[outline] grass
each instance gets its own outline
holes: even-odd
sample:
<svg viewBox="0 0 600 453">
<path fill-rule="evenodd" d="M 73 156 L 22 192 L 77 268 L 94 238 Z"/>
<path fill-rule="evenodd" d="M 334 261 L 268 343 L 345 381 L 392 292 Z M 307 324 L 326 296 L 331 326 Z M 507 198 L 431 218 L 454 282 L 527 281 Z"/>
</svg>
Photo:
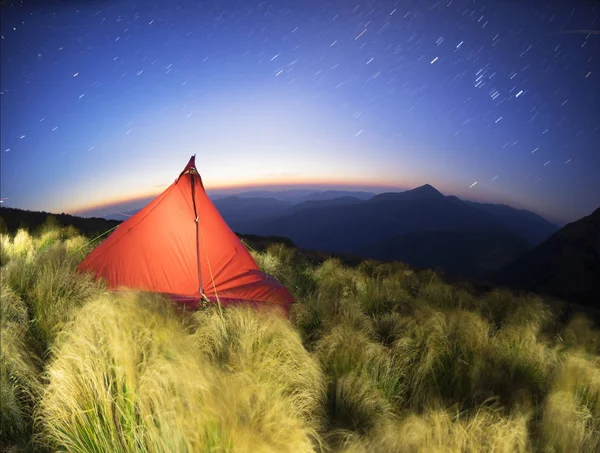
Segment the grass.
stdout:
<svg viewBox="0 0 600 453">
<path fill-rule="evenodd" d="M 423 414 L 410 414 L 399 420 L 388 420 L 376 429 L 368 437 L 351 439 L 342 451 L 346 453 L 414 453 L 424 451 L 435 453 L 489 452 L 500 453 L 523 453 L 531 451 L 527 427 L 528 418 L 526 414 L 503 415 L 497 410 L 483 408 L 468 416 L 441 409 L 427 411 Z"/>
<path fill-rule="evenodd" d="M 7 443 L 17 443 L 22 437 L 31 435 L 32 413 L 34 405 L 39 399 L 42 389 L 40 380 L 41 370 L 41 362 L 33 351 L 28 337 L 29 319 L 26 305 L 9 286 L 2 275 L 0 281 L 1 321 L 0 326 L 0 422 L 0 447 Z"/>
<path fill-rule="evenodd" d="M 544 447 L 547 451 L 560 452 L 583 451 L 600 451 L 600 361 L 597 357 L 593 358 L 583 355 L 574 354 L 568 357 L 561 365 L 557 372 L 549 394 L 544 404 L 541 428 L 544 440 Z"/>
<path fill-rule="evenodd" d="M 261 268 L 284 283 L 297 298 L 288 320 L 272 309 L 227 308 L 222 314 L 213 307 L 193 313 L 179 312 L 171 302 L 157 295 L 139 293 L 117 294 L 107 292 L 103 283 L 76 272 L 76 266 L 94 246 L 73 228 L 62 228 L 48 222 L 32 235 L 21 229 L 14 236 L 0 235 L 1 284 L 0 448 L 24 451 L 123 452 L 347 452 L 600 452 L 600 333 L 592 320 L 580 314 L 567 317 L 542 298 L 497 289 L 484 293 L 466 285 L 451 285 L 433 271 L 416 272 L 401 263 L 366 261 L 350 269 L 334 258 L 313 265 L 296 250 L 279 244 L 252 254 Z"/>
</svg>

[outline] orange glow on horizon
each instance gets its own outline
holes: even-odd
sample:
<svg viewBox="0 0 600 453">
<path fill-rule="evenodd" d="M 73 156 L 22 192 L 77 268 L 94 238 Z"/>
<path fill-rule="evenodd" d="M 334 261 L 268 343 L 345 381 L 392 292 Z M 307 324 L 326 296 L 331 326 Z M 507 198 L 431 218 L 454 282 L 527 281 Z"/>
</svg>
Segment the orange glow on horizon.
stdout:
<svg viewBox="0 0 600 453">
<path fill-rule="evenodd" d="M 336 187 L 343 186 L 355 188 L 358 190 L 362 187 L 367 188 L 380 188 L 384 190 L 406 190 L 405 186 L 387 181 L 373 181 L 369 180 L 355 181 L 327 178 L 312 178 L 307 180 L 298 180 L 288 179 L 261 181 L 249 181 L 234 183 L 210 184 L 203 179 L 204 186 L 207 191 L 218 190 L 258 190 L 266 188 L 281 187 L 286 187 L 293 188 L 304 187 L 309 188 L 316 185 L 323 187 Z M 113 205 L 124 203 L 133 202 L 147 198 L 157 196 L 168 188 L 171 184 L 166 184 L 159 188 L 154 188 L 145 192 L 140 192 L 122 197 L 102 200 L 102 201 L 83 206 L 73 207 L 65 211 L 75 215 L 85 213 L 89 211 L 107 208 Z M 409 187 L 417 187 L 409 182 Z"/>
<path fill-rule="evenodd" d="M 381 189 L 381 192 L 390 191 L 402 191 L 412 189 L 427 183 L 416 179 L 403 180 L 402 184 L 383 180 L 374 181 L 366 179 L 362 180 L 351 180 L 313 177 L 308 179 L 277 179 L 222 183 L 212 184 L 203 179 L 204 186 L 207 191 L 232 190 L 246 191 L 251 190 L 263 190 L 312 189 L 316 191 L 328 188 L 342 190 L 360 190 L 373 191 L 373 189 Z M 109 208 L 115 205 L 126 203 L 132 203 L 157 196 L 168 188 L 169 184 L 165 184 L 159 187 L 154 187 L 149 190 L 127 195 L 123 197 L 107 199 L 82 206 L 75 207 L 62 211 L 77 215 L 84 215 L 89 212 Z M 533 212 L 537 212 L 514 200 L 508 200 L 487 191 L 472 191 L 466 187 L 462 188 L 441 183 L 439 185 L 434 183 L 434 187 L 445 195 L 453 195 L 462 199 L 480 202 L 507 204 L 516 208 L 527 209 Z"/>
</svg>

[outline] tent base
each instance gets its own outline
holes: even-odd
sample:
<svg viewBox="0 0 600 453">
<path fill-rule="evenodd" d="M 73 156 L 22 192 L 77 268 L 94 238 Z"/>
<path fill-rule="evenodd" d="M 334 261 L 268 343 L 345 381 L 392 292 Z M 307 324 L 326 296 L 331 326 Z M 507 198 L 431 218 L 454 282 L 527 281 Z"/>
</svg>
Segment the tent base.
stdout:
<svg viewBox="0 0 600 453">
<path fill-rule="evenodd" d="M 206 296 L 212 305 L 217 305 L 219 302 L 222 307 L 235 306 L 244 306 L 259 310 L 276 311 L 280 313 L 285 317 L 289 317 L 289 306 L 285 304 L 275 304 L 272 302 L 240 299 L 234 298 L 224 298 L 220 297 L 217 302 L 216 296 Z M 209 306 L 209 304 L 203 305 L 201 297 L 193 296 L 188 296 L 164 293 L 154 293 L 159 294 L 166 297 L 177 304 L 183 311 L 197 311 Z M 126 292 L 139 292 L 137 290 L 123 289 L 114 289 L 109 291 L 113 293 Z"/>
</svg>

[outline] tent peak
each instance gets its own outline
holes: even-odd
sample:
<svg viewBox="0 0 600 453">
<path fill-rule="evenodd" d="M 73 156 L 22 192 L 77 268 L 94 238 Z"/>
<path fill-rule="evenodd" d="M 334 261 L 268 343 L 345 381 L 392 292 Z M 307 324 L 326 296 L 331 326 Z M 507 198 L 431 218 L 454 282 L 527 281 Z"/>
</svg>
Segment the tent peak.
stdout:
<svg viewBox="0 0 600 453">
<path fill-rule="evenodd" d="M 198 173 L 197 170 L 195 163 L 195 158 L 196 154 L 192 155 L 188 162 L 186 166 L 181 173 L 180 176 L 184 174 L 188 171 L 192 169 L 197 173 Z"/>
<path fill-rule="evenodd" d="M 199 180 L 200 180 L 200 185 L 204 188 L 202 180 L 198 171 L 195 164 L 195 159 L 196 155 L 195 154 L 191 156 L 191 157 L 187 164 L 183 170 L 180 174 L 176 181 L 177 181 L 185 174 L 189 173 L 197 175 Z"/>
</svg>

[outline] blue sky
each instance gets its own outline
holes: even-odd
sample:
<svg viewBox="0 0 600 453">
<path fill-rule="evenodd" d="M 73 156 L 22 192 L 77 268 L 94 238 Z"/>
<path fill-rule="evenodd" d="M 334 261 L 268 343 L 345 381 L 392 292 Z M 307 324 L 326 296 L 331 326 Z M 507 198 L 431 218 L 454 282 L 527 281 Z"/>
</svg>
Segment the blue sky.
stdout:
<svg viewBox="0 0 600 453">
<path fill-rule="evenodd" d="M 29 209 L 71 212 L 99 204 L 155 193 L 174 179 L 193 153 L 208 189 L 234 185 L 317 184 L 412 187 L 428 183 L 447 194 L 526 207 L 553 220 L 572 221 L 600 206 L 600 56 L 600 8 L 597 2 L 532 3 L 526 6 L 516 2 L 416 1 L 197 2 L 117 1 L 98 0 L 86 2 L 38 2 L 3 6 L 1 89 L 1 193 L 6 205 Z"/>
</svg>

